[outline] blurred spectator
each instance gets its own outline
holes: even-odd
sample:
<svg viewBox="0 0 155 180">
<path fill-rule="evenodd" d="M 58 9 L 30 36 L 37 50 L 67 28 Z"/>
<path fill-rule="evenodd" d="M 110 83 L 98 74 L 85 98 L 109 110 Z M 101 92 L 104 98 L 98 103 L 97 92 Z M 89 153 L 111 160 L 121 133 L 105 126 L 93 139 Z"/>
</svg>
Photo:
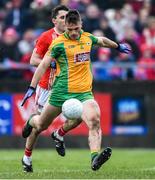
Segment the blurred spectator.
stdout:
<svg viewBox="0 0 155 180">
<path fill-rule="evenodd" d="M 125 28 L 126 26 L 131 27 L 132 27 L 132 22 L 128 21 L 129 20 L 125 18 L 121 11 L 122 10 L 117 10 L 116 9 L 114 18 L 109 21 L 109 24 L 111 28 L 112 28 L 116 35 L 116 37 L 118 41 L 122 41 L 124 39 L 125 35 Z"/>
<path fill-rule="evenodd" d="M 100 70 L 101 79 L 106 80 L 106 76 L 108 80 L 119 79 L 126 79 L 133 78 L 133 73 L 135 70 L 135 79 L 154 79 L 154 70 L 149 68 L 147 69 L 143 66 L 136 68 L 136 63 L 139 65 L 153 64 L 155 56 L 155 17 L 150 15 L 155 15 L 155 0 L 138 0 L 134 1 L 128 0 L 105 0 L 107 1 L 100 0 L 96 1 L 92 0 L 0 0 L 0 62 L 7 62 L 6 59 L 10 59 L 16 62 L 23 62 L 27 64 L 29 63 L 30 56 L 32 52 L 34 41 L 44 30 L 51 28 L 51 9 L 60 3 L 65 4 L 71 8 L 75 8 L 78 9 L 82 16 L 84 30 L 92 33 L 96 36 L 104 36 L 118 42 L 122 41 L 128 43 L 132 49 L 132 53 L 128 55 L 120 55 L 117 51 L 112 48 L 109 54 L 108 51 L 94 47 L 91 54 L 93 65 L 101 63 Z M 24 77 L 26 80 L 30 80 L 32 73 L 29 71 L 24 71 Z M 150 50 L 151 55 L 149 57 L 148 55 Z M 105 79 L 102 77 L 105 76 Z"/>
<path fill-rule="evenodd" d="M 137 20 L 135 22 L 134 27 L 137 32 L 141 34 L 142 34 L 143 31 L 147 24 L 149 16 L 149 12 L 145 9 L 141 9 L 139 12 L 139 14 Z"/>
<path fill-rule="evenodd" d="M 143 4 L 143 0 L 135 1 L 127 0 L 127 3 L 130 3 L 132 6 L 134 11 L 138 13 L 140 12 L 138 11 L 142 8 Z"/>
<path fill-rule="evenodd" d="M 138 64 L 138 68 L 136 70 L 135 74 L 135 78 L 139 80 L 155 80 L 155 60 L 152 56 L 152 49 L 151 47 L 147 45 L 143 45 L 141 48 L 142 53 L 142 57 L 139 60 Z"/>
<path fill-rule="evenodd" d="M 153 47 L 151 48 L 155 48 L 155 18 L 154 17 L 150 17 L 148 21 L 148 27 L 145 28 L 143 32 L 143 39 L 142 43 L 147 44 L 147 45 Z"/>
<path fill-rule="evenodd" d="M 22 55 L 29 54 L 31 54 L 34 46 L 35 36 L 34 31 L 30 29 L 26 31 L 25 32 L 23 35 L 23 39 L 19 41 L 18 45 L 19 51 Z"/>
<path fill-rule="evenodd" d="M 108 19 L 104 16 L 103 15 L 100 19 L 100 28 L 102 31 L 104 36 L 114 41 L 116 41 L 116 36 L 113 30 L 112 29 L 109 25 L 109 23 Z M 112 58 L 116 56 L 117 55 L 117 51 L 116 51 L 113 49 L 111 49 L 111 56 Z"/>
<path fill-rule="evenodd" d="M 109 57 L 110 59 L 110 49 L 103 48 L 99 48 L 98 51 L 98 62 L 95 63 L 94 69 L 95 79 L 98 80 L 111 80 L 111 75 L 110 77 L 109 71 L 111 67 L 111 63 Z"/>
<path fill-rule="evenodd" d="M 126 32 L 124 41 L 129 44 L 132 50 L 132 60 L 133 62 L 137 62 L 140 57 L 141 54 L 139 53 L 141 53 L 139 47 L 140 41 L 140 37 L 132 27 L 126 27 L 125 29 L 125 33 Z"/>
<path fill-rule="evenodd" d="M 92 5 L 92 0 L 75 0 L 73 1 L 78 1 L 78 6 L 75 8 L 78 9 L 82 18 L 86 17 L 85 16 L 85 12 L 88 5 L 89 6 L 91 3 Z"/>
<path fill-rule="evenodd" d="M 12 7 L 8 13 L 5 20 L 5 28 L 12 27 L 13 27 L 18 31 L 16 32 L 21 33 L 23 32 L 28 28 L 33 27 L 33 19 L 30 15 L 29 11 L 25 11 L 27 10 L 23 9 L 22 4 L 22 0 L 12 0 L 11 3 L 12 3 Z"/>
<path fill-rule="evenodd" d="M 107 48 L 99 48 L 98 51 L 98 61 L 93 64 L 95 77 L 95 80 L 113 80 L 120 79 L 121 73 L 121 69 L 117 67 L 116 68 L 112 59 L 110 59 L 111 50 Z"/>
<path fill-rule="evenodd" d="M 0 62 L 4 62 L 7 59 L 13 60 L 14 61 L 19 62 L 20 58 L 20 54 L 18 48 L 18 35 L 15 29 L 13 28 L 9 28 L 5 30 L 3 34 L 2 39 L 0 42 Z"/>
<path fill-rule="evenodd" d="M 134 79 L 134 68 L 130 66 L 128 68 L 127 64 L 131 65 L 131 63 L 134 63 L 134 58 L 132 53 L 128 54 L 119 53 L 118 57 L 116 57 L 115 62 L 122 65 L 121 71 L 122 71 L 121 73 L 122 79 L 126 80 L 129 79 Z M 123 66 L 124 63 L 124 68 Z"/>
<path fill-rule="evenodd" d="M 136 19 L 137 19 L 137 15 L 134 11 L 132 6 L 130 5 L 132 4 L 126 3 L 123 5 L 123 9 L 122 7 L 121 12 L 124 18 L 129 22 L 131 26 L 133 26 Z"/>
<path fill-rule="evenodd" d="M 33 30 L 30 29 L 28 30 L 24 33 L 23 38 L 21 41 L 19 41 L 18 45 L 19 51 L 22 56 L 20 61 L 21 63 L 30 64 L 30 59 L 34 46 L 35 35 Z M 32 71 L 28 70 L 23 70 L 22 74 L 24 79 L 27 81 L 30 81 L 31 80 L 33 75 Z"/>
<path fill-rule="evenodd" d="M 83 27 L 85 31 L 91 32 L 95 30 L 95 29 L 99 29 L 99 21 L 100 11 L 97 5 L 95 4 L 89 4 L 91 5 L 87 6 L 86 11 L 86 16 L 83 20 Z"/>
<path fill-rule="evenodd" d="M 108 19 L 106 17 L 102 16 L 100 19 L 100 28 L 103 32 L 106 37 L 114 41 L 116 41 L 116 36 L 114 32 L 110 26 L 109 25 Z"/>
<path fill-rule="evenodd" d="M 18 35 L 15 29 L 13 28 L 9 28 L 5 30 L 3 36 L 2 35 L 2 40 L 0 42 L 0 63 L 2 63 L 7 67 L 13 67 L 15 63 L 20 61 L 20 54 L 18 48 Z M 7 71 L 1 72 L 0 76 L 1 75 L 4 76 L 6 79 L 6 77 L 13 78 L 21 78 L 21 72 L 19 71 L 14 71 L 10 69 L 7 73 Z"/>
<path fill-rule="evenodd" d="M 52 1 L 48 0 L 34 0 L 31 4 L 31 13 L 33 14 L 34 26 L 35 29 L 41 29 L 46 30 L 50 28 L 51 28 L 51 11 L 53 7 Z"/>
</svg>

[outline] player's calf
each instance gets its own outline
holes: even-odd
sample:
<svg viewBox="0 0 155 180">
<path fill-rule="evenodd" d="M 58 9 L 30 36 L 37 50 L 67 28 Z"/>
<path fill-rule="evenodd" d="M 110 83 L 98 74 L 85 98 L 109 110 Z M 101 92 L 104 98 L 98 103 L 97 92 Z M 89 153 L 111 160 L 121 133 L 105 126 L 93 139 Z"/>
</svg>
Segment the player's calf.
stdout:
<svg viewBox="0 0 155 180">
<path fill-rule="evenodd" d="M 27 138 L 31 133 L 33 128 L 30 124 L 31 123 L 29 123 L 32 118 L 35 114 L 34 114 L 32 115 L 31 115 L 29 119 L 28 119 L 24 125 L 23 129 L 22 130 L 22 136 L 23 138 Z"/>
</svg>

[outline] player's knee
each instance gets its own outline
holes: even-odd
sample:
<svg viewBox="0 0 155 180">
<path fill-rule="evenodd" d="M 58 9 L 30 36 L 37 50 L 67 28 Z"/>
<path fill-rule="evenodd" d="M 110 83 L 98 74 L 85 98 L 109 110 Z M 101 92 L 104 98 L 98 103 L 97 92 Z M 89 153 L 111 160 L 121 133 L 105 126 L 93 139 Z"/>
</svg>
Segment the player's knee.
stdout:
<svg viewBox="0 0 155 180">
<path fill-rule="evenodd" d="M 33 127 L 32 133 L 36 136 L 37 136 L 41 133 L 39 132 L 38 131 L 38 130 L 34 128 Z"/>
<path fill-rule="evenodd" d="M 82 119 L 75 119 L 77 120 L 73 121 L 73 126 L 75 126 L 75 127 L 79 125 L 80 123 L 81 125 Z"/>
<path fill-rule="evenodd" d="M 40 133 L 48 128 L 46 125 L 42 124 L 38 124 L 37 127 L 37 132 Z"/>
</svg>

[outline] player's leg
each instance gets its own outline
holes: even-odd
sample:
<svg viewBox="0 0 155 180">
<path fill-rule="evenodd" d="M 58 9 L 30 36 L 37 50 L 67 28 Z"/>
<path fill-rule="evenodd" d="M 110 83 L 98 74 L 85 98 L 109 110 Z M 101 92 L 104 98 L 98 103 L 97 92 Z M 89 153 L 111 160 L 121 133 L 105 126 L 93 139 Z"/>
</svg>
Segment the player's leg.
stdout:
<svg viewBox="0 0 155 180">
<path fill-rule="evenodd" d="M 26 138 L 31 134 L 32 128 L 33 127 L 29 126 L 29 122 L 33 115 L 34 116 L 36 114 L 38 114 L 38 116 L 41 112 L 44 106 L 47 101 L 49 95 L 49 91 L 40 87 L 41 86 L 37 86 L 35 100 L 35 102 L 37 109 L 36 113 L 30 116 L 30 117 L 24 126 L 24 128 L 25 130 L 23 131 L 22 135 L 25 139 Z M 32 147 L 28 147 L 26 148 L 32 149 Z M 29 139 L 26 140 L 29 141 Z M 27 128 L 26 130 L 25 128 Z M 32 139 L 34 139 L 33 137 Z"/>
<path fill-rule="evenodd" d="M 42 113 L 40 115 L 36 115 L 32 117 L 29 121 L 29 125 L 37 130 L 38 134 L 39 133 L 47 129 L 48 127 L 52 122 L 61 112 L 61 107 L 57 107 L 52 105 L 47 102 L 43 109 Z"/>
<path fill-rule="evenodd" d="M 88 100 L 87 99 L 84 103 L 83 101 L 83 115 L 82 117 L 85 122 L 87 125 L 89 129 L 89 136 L 88 138 L 89 142 L 90 150 L 93 151 L 99 152 L 101 147 L 101 140 L 102 136 L 101 136 L 100 119 L 100 110 L 98 105 L 96 101 L 92 99 Z"/>
<path fill-rule="evenodd" d="M 100 123 L 100 109 L 96 101 L 92 99 L 93 100 L 88 100 L 83 103 L 83 105 L 84 109 L 82 118 L 86 123 L 89 129 L 89 135 L 88 137 L 89 145 L 91 153 L 91 166 L 92 170 L 96 170 L 100 168 L 101 167 L 103 163 L 107 161 L 111 155 L 111 150 L 110 148 L 106 148 L 105 150 L 100 153 L 101 145 L 101 139 L 102 137 Z"/>
<path fill-rule="evenodd" d="M 28 137 L 26 141 L 24 155 L 22 159 L 23 168 L 24 172 L 33 172 L 32 163 L 32 152 L 36 141 L 39 134 L 36 130 L 36 129 L 33 128 L 31 133 L 29 137 Z"/>
<path fill-rule="evenodd" d="M 40 134 L 36 131 L 37 130 L 33 128 L 31 133 L 29 137 L 26 140 L 24 155 L 22 159 L 22 160 L 24 164 L 24 171 L 32 172 L 33 171 L 32 166 L 32 152 L 38 136 Z M 40 114 L 48 98 L 49 91 L 40 87 L 41 86 L 37 86 L 35 100 L 36 108 L 37 106 L 36 114 Z"/>
<path fill-rule="evenodd" d="M 33 133 L 32 134 L 29 138 L 29 142 L 28 140 L 27 143 L 28 147 L 32 147 L 33 148 L 35 142 L 38 135 L 39 134 L 44 130 L 48 128 L 48 127 L 52 122 L 61 112 L 61 108 L 53 106 L 48 103 L 47 103 L 43 109 L 41 115 L 35 115 L 28 121 L 27 126 L 29 126 L 33 128 L 33 131 L 29 134 Z M 31 172 L 33 171 L 32 166 L 31 158 L 30 160 L 29 158 L 30 164 L 24 161 L 24 157 L 22 160 L 23 167 L 25 172 Z M 32 149 L 26 149 L 27 152 L 25 152 L 27 156 L 31 156 Z M 24 128 L 26 132 L 27 129 L 28 128 Z M 27 133 L 25 132 L 24 132 L 25 134 Z"/>
</svg>

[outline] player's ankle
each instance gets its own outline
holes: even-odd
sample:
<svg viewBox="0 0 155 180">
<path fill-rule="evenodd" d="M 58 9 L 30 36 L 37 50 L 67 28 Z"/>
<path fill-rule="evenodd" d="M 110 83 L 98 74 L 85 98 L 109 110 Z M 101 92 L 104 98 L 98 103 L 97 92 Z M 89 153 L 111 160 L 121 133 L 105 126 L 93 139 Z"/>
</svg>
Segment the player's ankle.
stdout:
<svg viewBox="0 0 155 180">
<path fill-rule="evenodd" d="M 91 161 L 93 161 L 95 157 L 99 154 L 98 151 L 94 151 L 92 152 L 91 153 Z"/>
<path fill-rule="evenodd" d="M 64 136 L 67 132 L 62 128 L 64 127 L 62 127 L 57 130 L 57 134 L 60 136 Z"/>
<path fill-rule="evenodd" d="M 28 165 L 31 165 L 32 163 L 32 158 L 33 157 L 29 156 L 24 155 L 23 158 L 24 163 Z"/>
</svg>

